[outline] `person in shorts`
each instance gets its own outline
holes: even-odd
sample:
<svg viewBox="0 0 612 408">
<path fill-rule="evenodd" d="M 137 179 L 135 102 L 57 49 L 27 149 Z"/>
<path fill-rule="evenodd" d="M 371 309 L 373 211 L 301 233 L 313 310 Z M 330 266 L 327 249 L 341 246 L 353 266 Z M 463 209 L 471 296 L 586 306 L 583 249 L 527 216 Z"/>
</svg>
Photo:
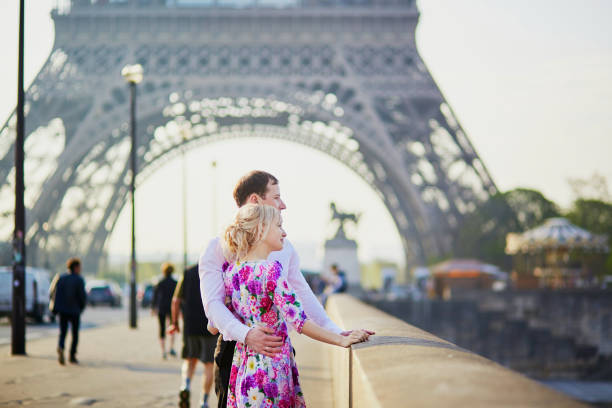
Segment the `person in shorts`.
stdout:
<svg viewBox="0 0 612 408">
<path fill-rule="evenodd" d="M 208 322 L 202 304 L 200 293 L 200 286 L 198 270 L 198 266 L 194 265 L 186 270 L 176 287 L 173 297 L 171 314 L 172 324 L 169 328 L 170 333 L 180 332 L 178 321 L 179 309 L 183 313 L 183 343 L 182 356 L 184 360 L 181 371 L 182 379 L 179 395 L 179 407 L 189 407 L 191 381 L 199 359 L 204 365 L 204 378 L 200 404 L 200 408 L 209 408 L 208 400 L 213 381 L 213 371 L 214 353 L 218 336 L 212 334 L 206 329 Z"/>
</svg>

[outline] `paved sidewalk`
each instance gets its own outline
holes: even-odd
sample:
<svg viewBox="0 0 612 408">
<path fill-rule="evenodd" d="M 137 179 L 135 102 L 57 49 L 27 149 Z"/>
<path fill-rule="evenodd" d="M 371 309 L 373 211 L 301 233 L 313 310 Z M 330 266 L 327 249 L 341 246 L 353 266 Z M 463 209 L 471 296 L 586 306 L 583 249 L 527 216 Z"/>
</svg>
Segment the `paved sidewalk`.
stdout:
<svg viewBox="0 0 612 408">
<path fill-rule="evenodd" d="M 180 358 L 162 359 L 157 338 L 157 319 L 141 314 L 139 318 L 139 329 L 130 330 L 125 323 L 81 331 L 78 357 L 81 364 L 61 366 L 57 363 L 56 347 L 57 337 L 51 337 L 27 341 L 27 357 L 10 357 L 10 345 L 0 346 L 0 407 L 28 406 L 39 407 L 58 407 L 81 406 L 108 407 L 178 407 L 178 390 L 180 383 Z M 307 403 L 311 407 L 332 407 L 331 380 L 328 365 L 329 351 L 326 346 L 301 336 L 293 336 L 294 345 L 297 350 L 297 359 Z M 192 383 L 191 407 L 197 407 L 202 381 L 202 367 L 200 364 Z M 216 407 L 216 399 L 213 391 L 211 397 L 211 407 Z M 183 341 L 177 337 L 176 348 L 179 352 Z M 69 334 L 66 347 L 71 343 Z"/>
</svg>

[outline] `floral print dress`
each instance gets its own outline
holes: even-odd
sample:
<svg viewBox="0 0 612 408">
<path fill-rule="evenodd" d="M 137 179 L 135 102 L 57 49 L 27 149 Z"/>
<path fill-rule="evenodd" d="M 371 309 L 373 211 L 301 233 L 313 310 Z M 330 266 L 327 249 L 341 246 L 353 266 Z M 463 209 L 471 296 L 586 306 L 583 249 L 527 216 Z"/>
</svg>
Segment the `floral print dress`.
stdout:
<svg viewBox="0 0 612 408">
<path fill-rule="evenodd" d="M 300 333 L 307 318 L 294 292 L 282 274 L 282 265 L 277 261 L 258 261 L 224 266 L 224 284 L 229 303 L 229 308 L 240 321 L 249 327 L 264 326 L 274 329 L 277 336 L 282 337 L 284 342 L 281 351 L 276 357 L 272 358 L 256 353 L 243 343 L 237 341 L 230 375 L 227 407 L 274 407 L 283 408 L 306 407 L 298 379 L 298 371 L 293 356 L 293 351 L 289 337 L 287 323 Z"/>
</svg>

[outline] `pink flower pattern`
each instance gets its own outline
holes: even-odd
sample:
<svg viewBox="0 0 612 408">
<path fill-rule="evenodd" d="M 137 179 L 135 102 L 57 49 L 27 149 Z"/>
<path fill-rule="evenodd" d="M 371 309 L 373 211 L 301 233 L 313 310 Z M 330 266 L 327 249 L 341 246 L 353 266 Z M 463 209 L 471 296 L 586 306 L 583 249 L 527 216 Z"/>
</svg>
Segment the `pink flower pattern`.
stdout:
<svg viewBox="0 0 612 408">
<path fill-rule="evenodd" d="M 233 358 L 228 395 L 227 408 L 249 407 L 300 408 L 305 406 L 304 398 L 299 383 L 299 377 L 287 328 L 288 323 L 300 333 L 307 318 L 295 293 L 282 274 L 282 266 L 279 262 L 261 261 L 229 265 L 223 272 L 226 295 L 230 300 L 229 308 L 238 319 L 249 327 L 264 326 L 274 329 L 276 335 L 283 338 L 284 342 L 280 352 L 274 359 L 256 353 L 243 343 L 237 342 Z"/>
</svg>

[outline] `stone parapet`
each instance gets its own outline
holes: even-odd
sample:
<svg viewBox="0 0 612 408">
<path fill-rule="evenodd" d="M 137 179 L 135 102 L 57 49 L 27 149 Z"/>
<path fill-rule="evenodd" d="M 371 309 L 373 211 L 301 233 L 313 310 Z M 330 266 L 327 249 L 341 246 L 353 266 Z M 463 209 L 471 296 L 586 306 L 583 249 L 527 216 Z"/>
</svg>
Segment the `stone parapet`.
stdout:
<svg viewBox="0 0 612 408">
<path fill-rule="evenodd" d="M 335 407 L 453 407 L 580 407 L 584 405 L 500 365 L 461 348 L 363 303 L 350 295 L 334 295 L 327 301 L 327 311 L 331 318 L 343 328 L 367 328 L 377 331 L 369 342 L 353 346 L 350 350 L 335 347 L 331 352 L 331 362 Z"/>
</svg>

